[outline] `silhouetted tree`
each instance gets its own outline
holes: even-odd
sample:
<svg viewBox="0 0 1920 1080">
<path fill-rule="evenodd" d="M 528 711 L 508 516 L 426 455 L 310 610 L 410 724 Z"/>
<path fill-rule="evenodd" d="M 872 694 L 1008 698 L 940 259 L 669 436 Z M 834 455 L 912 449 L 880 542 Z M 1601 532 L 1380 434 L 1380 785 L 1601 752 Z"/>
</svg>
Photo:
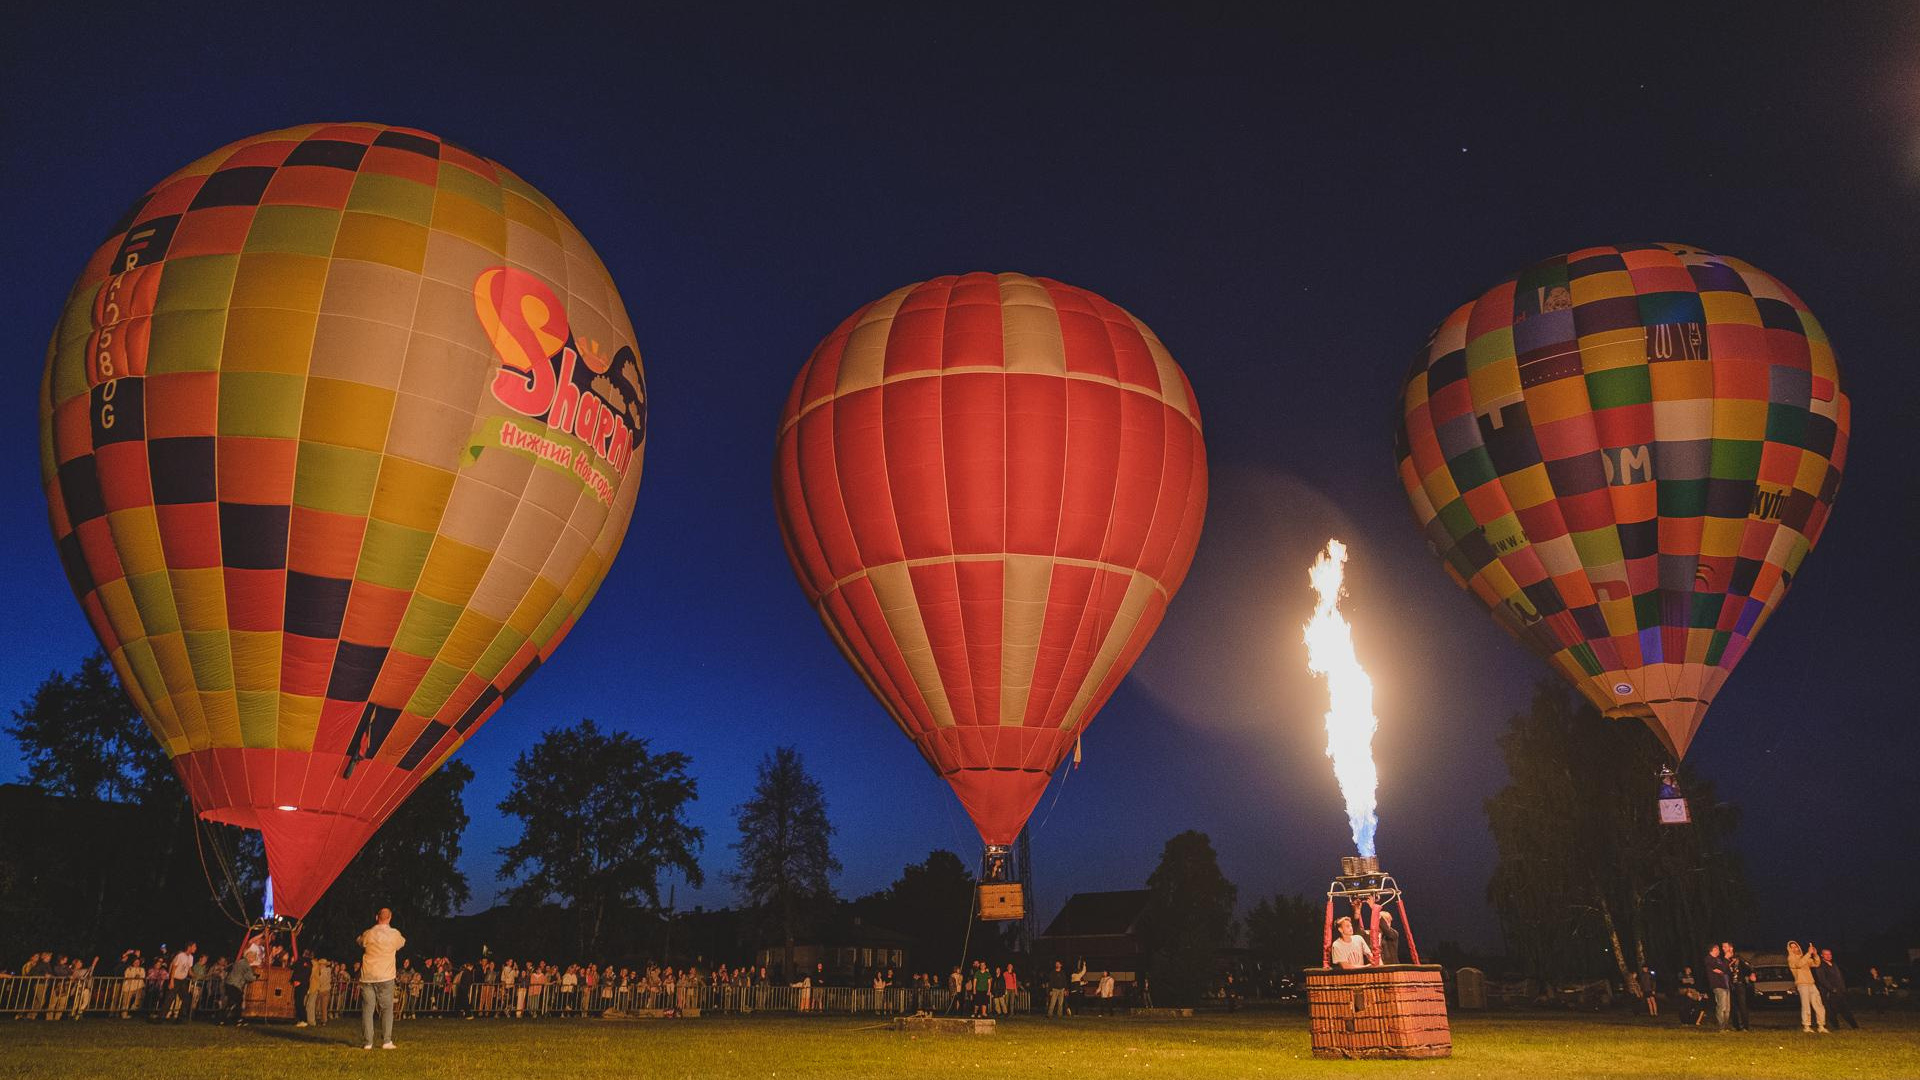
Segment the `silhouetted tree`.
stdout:
<svg viewBox="0 0 1920 1080">
<path fill-rule="evenodd" d="M 678 870 L 691 885 L 704 884 L 697 858 L 705 833 L 685 820 L 686 807 L 697 797 L 696 781 L 686 773 L 691 759 L 679 752 L 651 753 L 648 741 L 623 732 L 602 732 L 592 720 L 584 719 L 575 726 L 550 730 L 514 763 L 512 785 L 498 810 L 522 819 L 520 840 L 500 851 L 506 857 L 498 874 L 502 880 L 517 880 L 511 897 L 523 906 L 562 899 L 574 910 L 582 953 L 591 953 L 599 942 L 603 920 L 625 902 L 660 907 L 659 885 L 662 872 Z"/>
<path fill-rule="evenodd" d="M 1177 1006 L 1196 1005 L 1210 987 L 1214 962 L 1220 950 L 1231 944 L 1234 935 L 1233 914 L 1238 889 L 1222 874 L 1208 836 L 1189 829 L 1166 842 L 1159 864 L 1146 882 L 1151 896 L 1142 922 L 1156 1002 Z"/>
<path fill-rule="evenodd" d="M 1746 905 L 1744 867 L 1727 846 L 1738 819 L 1737 809 L 1717 801 L 1712 785 L 1681 764 L 1677 775 L 1691 806 L 1691 825 L 1662 825 L 1657 815 L 1658 773 L 1670 757 L 1644 723 L 1605 720 L 1585 701 L 1575 702 L 1562 686 L 1542 683 L 1529 711 L 1514 716 L 1498 742 L 1509 771 L 1509 784 L 1485 803 L 1499 858 L 1487 891 L 1510 945 L 1541 979 L 1590 973 L 1595 943 L 1603 947 L 1616 977 L 1633 987 L 1632 975 L 1654 951 L 1662 962 L 1695 960 L 1706 944 L 1731 934 Z"/>
<path fill-rule="evenodd" d="M 123 690 L 105 654 L 97 650 L 86 657 L 73 675 L 53 671 L 13 713 L 13 721 L 6 729 L 19 746 L 26 761 L 28 783 L 50 794 L 108 801 L 170 806 L 184 798 L 166 753 Z"/>
<path fill-rule="evenodd" d="M 783 944 L 782 974 L 792 972 L 792 947 L 798 934 L 830 908 L 833 898 L 830 878 L 842 868 L 831 852 L 830 840 L 835 831 L 827 816 L 827 804 L 819 783 L 808 774 L 798 753 L 792 747 L 779 747 L 761 760 L 752 797 L 735 809 L 740 838 L 732 846 L 738 854 L 738 869 L 730 876 L 764 933 L 777 931 Z"/>
<path fill-rule="evenodd" d="M 1277 894 L 1273 897 L 1259 899 L 1246 917 L 1247 945 L 1257 959 L 1271 970 L 1281 973 L 1291 973 L 1320 964 L 1324 926 L 1324 905 L 1301 895 Z"/>
<path fill-rule="evenodd" d="M 868 921 L 906 934 L 914 939 L 914 964 L 921 969 L 940 972 L 960 962 L 972 915 L 976 882 L 963 861 L 951 851 L 936 849 L 923 862 L 908 865 L 889 887 L 854 901 L 855 911 Z"/>
</svg>

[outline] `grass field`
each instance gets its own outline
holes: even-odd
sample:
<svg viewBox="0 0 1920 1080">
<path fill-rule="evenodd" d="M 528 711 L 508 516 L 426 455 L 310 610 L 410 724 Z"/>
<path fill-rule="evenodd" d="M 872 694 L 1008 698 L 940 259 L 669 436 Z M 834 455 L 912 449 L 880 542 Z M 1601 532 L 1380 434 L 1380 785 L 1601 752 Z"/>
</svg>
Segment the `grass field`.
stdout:
<svg viewBox="0 0 1920 1080">
<path fill-rule="evenodd" d="M 203 1078 L 378 1077 L 538 1080 L 545 1077 L 729 1078 L 993 1077 L 1154 1078 L 1424 1077 L 1671 1078 L 1920 1078 L 1920 1016 L 1910 1013 L 1863 1016 L 1867 1028 L 1821 1036 L 1801 1034 L 1784 1013 L 1761 1013 L 1757 1031 L 1724 1035 L 1625 1015 L 1503 1014 L 1454 1018 L 1454 1057 L 1426 1062 L 1326 1062 L 1311 1058 L 1304 1016 L 1295 1012 L 1253 1012 L 1183 1021 L 1092 1018 L 1003 1020 L 995 1036 L 912 1037 L 851 1018 L 704 1018 L 695 1020 L 514 1022 L 429 1019 L 403 1021 L 396 1031 L 397 1052 L 361 1051 L 357 1016 L 317 1031 L 263 1023 L 237 1030 L 201 1025 L 184 1028 L 114 1020 L 58 1022 L 0 1020 L 0 1076 L 79 1080 Z"/>
</svg>

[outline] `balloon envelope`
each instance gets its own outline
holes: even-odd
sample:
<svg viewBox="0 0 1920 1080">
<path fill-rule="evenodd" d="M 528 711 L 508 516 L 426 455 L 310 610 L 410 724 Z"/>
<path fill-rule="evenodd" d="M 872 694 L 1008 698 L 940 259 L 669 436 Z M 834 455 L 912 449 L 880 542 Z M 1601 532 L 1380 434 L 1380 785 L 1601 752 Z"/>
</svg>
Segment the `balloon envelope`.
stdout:
<svg viewBox="0 0 1920 1080">
<path fill-rule="evenodd" d="M 168 752 L 202 816 L 263 831 L 279 912 L 302 916 L 382 820 L 549 656 L 591 598 L 626 533 L 640 476 L 646 424 L 645 386 L 631 326 L 604 267 L 573 225 L 547 199 L 504 167 L 419 130 L 356 123 L 308 125 L 234 142 L 169 177 L 138 200 L 87 262 L 51 340 L 41 401 L 42 461 L 53 529 L 70 583 L 128 692 Z"/>
<path fill-rule="evenodd" d="M 1784 595 L 1825 525 L 1842 476 L 1850 428 L 1850 408 L 1827 336 L 1804 303 L 1778 280 L 1742 261 L 1677 244 L 1588 248 L 1538 263 L 1460 308 L 1438 327 L 1405 382 L 1396 446 L 1399 473 L 1418 521 L 1454 579 L 1477 595 L 1509 631 L 1542 656 L 1608 716 L 1644 718 L 1674 754 L 1683 756 L 1710 702 Z"/>
<path fill-rule="evenodd" d="M 1094 293 L 1040 277 L 977 273 L 908 285 L 858 310 L 816 348 L 794 383 L 779 429 L 775 487 L 780 524 L 798 577 L 836 644 L 933 768 L 950 782 L 989 845 L 1012 842 L 1057 766 L 1143 649 L 1190 566 L 1205 509 L 1207 474 L 1198 410 L 1184 374 L 1147 326 Z"/>
</svg>

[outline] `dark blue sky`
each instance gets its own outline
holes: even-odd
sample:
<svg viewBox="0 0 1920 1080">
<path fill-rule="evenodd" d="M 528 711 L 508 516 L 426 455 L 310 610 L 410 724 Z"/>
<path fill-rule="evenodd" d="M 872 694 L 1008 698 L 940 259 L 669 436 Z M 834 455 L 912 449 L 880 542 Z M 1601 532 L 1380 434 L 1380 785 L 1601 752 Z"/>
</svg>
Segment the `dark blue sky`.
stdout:
<svg viewBox="0 0 1920 1080">
<path fill-rule="evenodd" d="M 1410 889 L 1420 935 L 1497 944 L 1483 889 L 1493 860 L 1480 803 L 1502 780 L 1492 739 L 1545 670 L 1449 584 L 1413 528 L 1393 473 L 1387 422 L 1401 374 L 1433 323 L 1529 261 L 1590 244 L 1672 239 L 1747 258 L 1797 289 L 1830 331 L 1855 408 L 1855 440 L 1835 519 L 1792 594 L 1720 697 L 1689 757 L 1737 803 L 1765 935 L 1860 936 L 1894 917 L 1853 909 L 1858 879 L 1910 897 L 1918 881 L 1911 686 L 1917 596 L 1910 441 L 1920 409 L 1912 283 L 1920 278 L 1920 22 L 1902 6 L 1596 8 L 1586 24 L 1534 4 L 1403 24 L 1381 10 L 1325 22 L 1271 8 L 849 5 L 772 12 L 707 4 L 609 17 L 564 14 L 560 5 L 459 5 L 418 13 L 394 3 L 284 21 L 261 5 L 119 14 L 35 4 L 0 43 L 1 325 L 17 392 L 0 459 L 0 537 L 15 566 L 0 602 L 0 700 L 14 702 L 93 645 L 59 573 L 38 484 L 33 399 L 55 314 L 90 247 L 135 196 L 175 167 L 240 136 L 306 121 L 366 119 L 425 128 L 508 164 L 563 206 L 603 255 L 634 315 L 653 400 L 650 447 L 632 533 L 599 598 L 554 660 L 461 753 L 476 768 L 466 866 L 483 901 L 511 829 L 493 811 L 512 759 L 546 727 L 588 716 L 693 755 L 710 883 L 694 899 L 724 904 L 732 817 L 765 750 L 795 744 L 827 787 L 849 896 L 882 886 L 933 846 L 975 850 L 967 819 L 834 651 L 785 564 L 769 496 L 774 425 L 790 380 L 815 342 L 858 305 L 911 280 L 977 269 L 1041 273 L 1098 291 L 1149 322 L 1188 371 L 1205 417 L 1215 492 L 1193 574 L 1152 647 L 1086 736 L 1086 764 L 1035 812 L 1039 905 L 1048 914 L 1073 890 L 1137 886 L 1173 832 L 1207 830 L 1243 896 L 1321 888 L 1349 840 L 1297 631 L 1311 605 L 1304 568 L 1333 533 L 1353 548 L 1351 616 L 1378 691 L 1382 855 Z M 16 750 L 0 740 L 0 780 L 21 771 Z"/>
</svg>

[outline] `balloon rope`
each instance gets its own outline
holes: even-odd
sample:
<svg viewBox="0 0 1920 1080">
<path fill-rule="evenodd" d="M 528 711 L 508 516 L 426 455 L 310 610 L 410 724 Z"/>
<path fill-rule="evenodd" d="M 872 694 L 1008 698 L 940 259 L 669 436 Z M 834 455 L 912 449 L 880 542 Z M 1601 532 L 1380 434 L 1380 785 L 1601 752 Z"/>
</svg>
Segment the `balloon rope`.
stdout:
<svg viewBox="0 0 1920 1080">
<path fill-rule="evenodd" d="M 1068 778 L 1075 769 L 1062 770 L 1060 781 L 1055 790 L 1055 795 L 1039 825 L 1034 831 L 1038 832 L 1044 829 L 1059 801 L 1066 785 Z"/>
<path fill-rule="evenodd" d="M 202 827 L 211 827 L 195 814 L 193 820 L 194 838 L 201 868 L 211 894 L 221 914 L 236 925 L 246 928 L 244 903 L 232 873 L 222 857 L 224 853 L 216 847 L 216 860 L 221 863 L 223 876 L 233 889 L 236 898 L 241 900 L 240 909 L 241 915 L 237 918 L 229 908 L 221 888 L 215 884 L 212 874 L 207 865 L 205 846 L 202 835 Z"/>
<path fill-rule="evenodd" d="M 970 903 L 965 936 L 963 940 L 963 951 L 960 965 L 964 980 L 968 979 L 969 974 L 967 967 L 970 948 L 971 931 L 976 920 L 975 916 L 978 909 L 979 895 L 978 886 L 975 887 Z"/>
</svg>

